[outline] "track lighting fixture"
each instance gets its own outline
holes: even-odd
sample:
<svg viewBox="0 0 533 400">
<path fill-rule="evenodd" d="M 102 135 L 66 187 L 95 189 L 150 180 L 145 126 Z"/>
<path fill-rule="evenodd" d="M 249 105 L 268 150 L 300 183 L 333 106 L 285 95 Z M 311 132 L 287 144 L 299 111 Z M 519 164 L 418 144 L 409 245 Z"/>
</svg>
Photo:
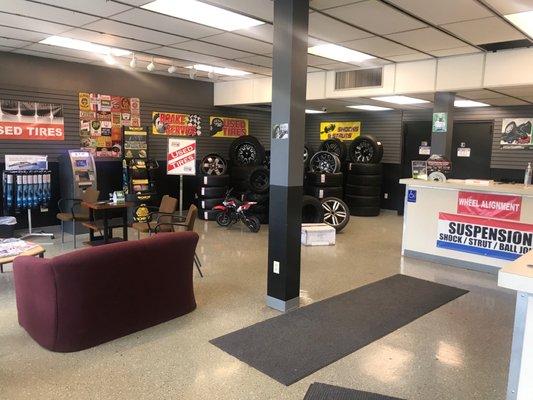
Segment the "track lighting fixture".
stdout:
<svg viewBox="0 0 533 400">
<path fill-rule="evenodd" d="M 172 65 L 167 69 L 169 70 L 167 70 L 169 74 L 172 74 L 176 72 L 177 68 L 173 65 Z"/>
<path fill-rule="evenodd" d="M 153 72 L 155 69 L 156 68 L 153 60 L 153 56 L 151 60 L 151 62 L 146 66 L 148 67 L 146 67 L 148 71 Z"/>
<path fill-rule="evenodd" d="M 135 53 L 134 55 L 133 53 L 132 58 L 129 64 L 130 68 L 135 69 L 137 65 L 136 60 Z"/>
<path fill-rule="evenodd" d="M 193 67 L 191 70 L 190 68 L 189 75 L 190 79 L 193 79 L 194 80 L 196 76 L 196 71 Z"/>
</svg>

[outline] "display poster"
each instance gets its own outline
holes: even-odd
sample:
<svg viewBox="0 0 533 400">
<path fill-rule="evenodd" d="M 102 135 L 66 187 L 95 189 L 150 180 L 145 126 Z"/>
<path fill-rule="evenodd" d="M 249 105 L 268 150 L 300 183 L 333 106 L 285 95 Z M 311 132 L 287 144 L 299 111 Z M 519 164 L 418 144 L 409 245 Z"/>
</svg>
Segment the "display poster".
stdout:
<svg viewBox="0 0 533 400">
<path fill-rule="evenodd" d="M 516 118 L 514 119 L 503 119 L 502 124 L 502 132 L 500 142 L 502 148 L 518 149 L 533 146 L 533 136 L 532 134 L 533 118 Z"/>
<path fill-rule="evenodd" d="M 522 202 L 522 197 L 514 195 L 504 195 L 474 192 L 459 191 L 458 196 L 457 209 L 457 213 L 462 214 L 487 217 L 492 218 L 506 219 L 520 221 Z"/>
<path fill-rule="evenodd" d="M 427 161 L 416 160 L 412 160 L 412 178 L 415 179 L 424 180 L 428 180 L 428 172 Z"/>
<path fill-rule="evenodd" d="M 324 141 L 329 139 L 336 138 L 340 140 L 347 141 L 351 141 L 360 136 L 361 132 L 361 121 L 338 121 L 334 122 L 320 122 L 320 140 Z"/>
<path fill-rule="evenodd" d="M 13 100 L 0 100 L 0 140 L 16 140 L 39 141 L 64 141 L 64 122 L 62 105 L 58 104 L 29 102 Z"/>
<path fill-rule="evenodd" d="M 194 139 L 174 138 L 168 138 L 167 165 L 167 175 L 196 175 L 196 142 Z"/>
<path fill-rule="evenodd" d="M 48 169 L 47 155 L 5 155 L 5 170 L 44 170 Z"/>
<path fill-rule="evenodd" d="M 210 116 L 210 136 L 215 137 L 237 137 L 244 136 L 249 134 L 249 123 L 248 119 L 244 119 L 227 117 L 214 116 Z"/>
<path fill-rule="evenodd" d="M 174 136 L 201 136 L 201 117 L 196 114 L 184 114 L 164 112 L 152 112 L 152 134 Z"/>
<path fill-rule="evenodd" d="M 272 135 L 272 139 L 288 139 L 289 137 L 289 124 L 287 123 L 282 123 L 280 124 L 275 124 L 272 126 L 272 130 L 271 135 Z"/>
<path fill-rule="evenodd" d="M 136 159 L 146 159 L 148 146 L 147 139 L 147 131 L 142 128 L 129 127 L 124 129 L 124 158 L 129 159 L 135 158 Z"/>
<path fill-rule="evenodd" d="M 435 112 L 434 114 L 433 112 L 432 125 L 432 132 L 435 133 L 446 133 L 447 131 L 447 120 L 448 120 L 446 112 Z"/>
<path fill-rule="evenodd" d="M 437 247 L 450 250 L 480 255 L 488 257 L 512 261 L 531 250 L 533 246 L 533 225 L 510 221 L 496 220 L 486 218 L 444 213 L 439 213 L 437 240 Z"/>
<path fill-rule="evenodd" d="M 140 127 L 141 123 L 140 116 L 140 100 L 137 98 L 130 98 L 105 94 L 87 93 L 79 93 L 79 105 L 80 137 L 81 147 L 90 152 L 95 157 L 111 157 L 118 158 L 122 156 L 122 135 L 123 127 Z"/>
</svg>

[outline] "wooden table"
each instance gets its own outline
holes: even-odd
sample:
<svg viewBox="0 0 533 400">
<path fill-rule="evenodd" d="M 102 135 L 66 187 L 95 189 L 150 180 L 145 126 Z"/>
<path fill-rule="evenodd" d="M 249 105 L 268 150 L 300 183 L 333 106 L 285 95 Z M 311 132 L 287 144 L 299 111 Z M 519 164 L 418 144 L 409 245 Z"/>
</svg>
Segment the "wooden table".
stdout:
<svg viewBox="0 0 533 400">
<path fill-rule="evenodd" d="M 127 209 L 136 205 L 134 202 L 125 202 L 118 203 L 106 202 L 82 202 L 81 205 L 89 209 L 89 222 L 85 222 L 82 224 L 90 229 L 90 245 L 106 244 L 110 243 L 112 236 L 112 232 L 110 232 L 110 228 L 118 227 L 122 227 L 123 231 L 123 240 L 128 241 L 128 214 Z M 120 210 L 122 211 L 122 224 L 114 226 L 109 225 L 109 211 Z M 94 231 L 101 230 L 103 233 L 102 241 L 98 241 L 94 235 Z M 102 211 L 102 218 L 101 222 L 94 219 L 94 211 Z"/>
<path fill-rule="evenodd" d="M 0 273 L 4 273 L 3 268 L 4 264 L 12 263 L 16 257 L 21 256 L 38 256 L 39 258 L 43 258 L 46 250 L 42 247 L 39 245 L 35 247 L 14 256 L 0 258 Z"/>
</svg>

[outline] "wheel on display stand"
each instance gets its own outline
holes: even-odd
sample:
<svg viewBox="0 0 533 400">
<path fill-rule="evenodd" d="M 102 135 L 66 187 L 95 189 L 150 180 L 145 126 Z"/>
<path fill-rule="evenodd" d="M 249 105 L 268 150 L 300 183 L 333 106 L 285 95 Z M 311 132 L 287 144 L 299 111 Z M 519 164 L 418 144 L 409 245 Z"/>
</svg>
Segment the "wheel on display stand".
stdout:
<svg viewBox="0 0 533 400">
<path fill-rule="evenodd" d="M 382 144 L 370 135 L 364 135 L 358 137 L 350 144 L 349 151 L 349 156 L 352 161 L 356 163 L 368 163 L 375 164 L 380 162 L 383 156 L 383 148 Z"/>
<path fill-rule="evenodd" d="M 227 164 L 223 157 L 216 153 L 212 153 L 207 155 L 203 157 L 200 163 L 200 171 L 205 175 L 214 176 L 218 176 L 225 175 L 227 171 Z"/>
<path fill-rule="evenodd" d="M 331 173 L 335 173 L 339 172 L 341 167 L 341 163 L 339 157 L 332 153 L 324 151 L 319 151 L 312 156 L 310 160 L 309 167 L 312 172 Z"/>
<path fill-rule="evenodd" d="M 269 191 L 269 187 L 270 171 L 265 167 L 260 166 L 252 169 L 249 175 L 248 182 L 250 189 L 255 193 L 259 194 L 263 194 Z"/>
<path fill-rule="evenodd" d="M 233 164 L 239 166 L 247 166 L 262 165 L 265 155 L 265 150 L 256 137 L 246 135 L 248 136 L 242 136 L 236 139 L 231 143 L 230 150 L 230 158 Z"/>
</svg>

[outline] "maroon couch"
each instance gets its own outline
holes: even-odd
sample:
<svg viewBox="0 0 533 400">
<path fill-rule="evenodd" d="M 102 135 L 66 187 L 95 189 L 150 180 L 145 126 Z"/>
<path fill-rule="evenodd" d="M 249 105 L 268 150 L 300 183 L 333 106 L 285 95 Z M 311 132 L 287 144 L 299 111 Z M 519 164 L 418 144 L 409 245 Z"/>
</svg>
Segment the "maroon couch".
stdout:
<svg viewBox="0 0 533 400">
<path fill-rule="evenodd" d="M 193 288 L 193 259 L 199 236 L 193 232 L 163 233 L 143 240 L 118 243 L 85 249 L 48 259 L 20 256 L 14 262 L 14 278 L 19 322 L 36 342 L 49 350 L 61 352 L 79 351 L 135 332 L 193 311 L 196 306 Z"/>
</svg>

